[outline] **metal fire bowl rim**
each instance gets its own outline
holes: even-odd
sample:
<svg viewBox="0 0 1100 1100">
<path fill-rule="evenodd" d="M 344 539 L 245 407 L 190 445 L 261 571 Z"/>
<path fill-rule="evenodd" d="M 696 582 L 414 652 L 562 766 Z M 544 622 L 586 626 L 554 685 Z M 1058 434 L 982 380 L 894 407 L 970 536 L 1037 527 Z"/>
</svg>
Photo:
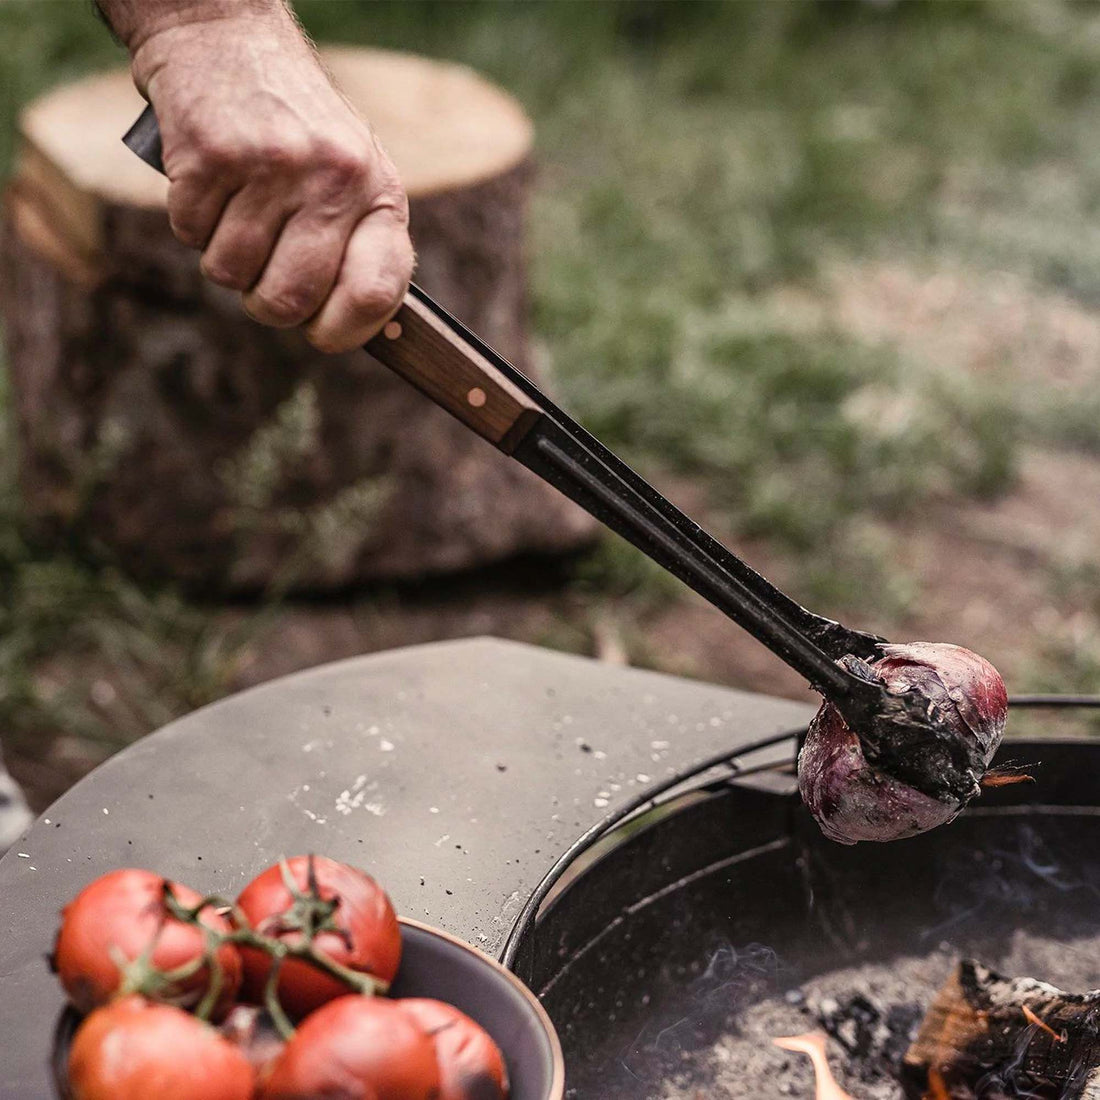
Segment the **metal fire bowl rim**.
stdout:
<svg viewBox="0 0 1100 1100">
<path fill-rule="evenodd" d="M 902 844 L 844 847 L 826 839 L 801 803 L 790 771 L 706 783 L 664 805 L 666 812 L 619 834 L 545 907 L 520 959 L 558 1025 L 580 1097 L 636 1097 L 631 1081 L 607 1068 L 620 1052 L 637 1049 L 640 1062 L 625 1065 L 633 1079 L 656 1080 L 671 1067 L 657 1055 L 647 1062 L 640 1039 L 652 1018 L 649 1005 L 658 1006 L 658 1025 L 691 1018 L 699 991 L 684 992 L 685 979 L 707 975 L 715 944 L 774 947 L 779 965 L 774 993 L 799 984 L 802 979 L 867 962 L 883 963 L 899 955 L 936 953 L 957 931 L 956 954 L 973 953 L 973 939 L 1009 937 L 1024 924 L 1048 940 L 1069 942 L 1077 934 L 1096 935 L 1092 892 L 1100 878 L 1096 839 L 1100 823 L 1100 787 L 1095 780 L 1100 738 L 1044 736 L 1013 737 L 1002 746 L 998 763 L 1023 759 L 1037 766 L 1038 783 L 992 789 L 954 823 Z M 707 1049 L 717 1030 L 700 1042 L 689 1029 L 684 1051 Z M 963 886 L 963 900 L 937 896 L 944 881 Z M 1050 903 L 1066 920 L 1057 930 L 1048 920 Z M 732 975 L 719 973 L 714 987 L 725 990 Z M 614 999 L 614 1015 L 606 1033 L 600 1030 Z M 613 980 L 616 973 L 632 976 L 626 988 Z M 974 954 L 997 966 L 999 955 Z M 700 1021 L 729 1026 L 703 1012 Z M 989 891 L 986 878 L 1009 886 Z M 1011 884 L 1024 886 L 1018 902 Z M 886 902 L 881 910 L 868 897 Z"/>
<path fill-rule="evenodd" d="M 531 892 L 523 909 L 513 924 L 501 953 L 501 962 L 512 970 L 537 928 L 544 903 L 557 885 L 579 859 L 596 844 L 609 838 L 634 817 L 657 806 L 706 789 L 721 781 L 732 782 L 760 771 L 776 771 L 784 766 L 797 767 L 797 755 L 807 731 L 805 725 L 748 743 L 730 752 L 715 754 L 646 789 L 636 797 L 603 818 L 578 837 L 549 869 Z M 1009 711 L 1023 709 L 1100 709 L 1100 694 L 1028 693 L 1009 696 Z M 1012 746 L 1062 746 L 1093 742 L 1093 738 L 1081 737 L 1035 738 L 1006 738 L 998 748 L 998 757 Z M 745 758 L 789 743 L 795 751 L 789 761 L 778 760 L 746 767 L 739 763 Z M 723 778 L 714 773 L 725 765 L 731 773 Z M 986 807 L 972 806 L 968 812 L 982 814 Z"/>
</svg>

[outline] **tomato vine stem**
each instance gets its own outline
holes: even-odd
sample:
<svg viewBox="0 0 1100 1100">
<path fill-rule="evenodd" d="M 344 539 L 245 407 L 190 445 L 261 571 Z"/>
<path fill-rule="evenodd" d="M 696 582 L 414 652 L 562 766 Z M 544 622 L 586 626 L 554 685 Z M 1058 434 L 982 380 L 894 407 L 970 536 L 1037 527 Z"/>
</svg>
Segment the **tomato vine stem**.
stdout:
<svg viewBox="0 0 1100 1100">
<path fill-rule="evenodd" d="M 337 901 L 322 898 L 315 874 L 310 873 L 307 892 L 291 889 L 294 900 L 289 920 L 275 922 L 276 932 L 298 932 L 299 939 L 289 941 L 252 927 L 246 916 L 237 906 L 218 895 L 208 895 L 192 906 L 181 905 L 168 881 L 163 884 L 163 900 L 167 914 L 178 921 L 200 928 L 205 940 L 203 956 L 173 972 L 156 972 L 145 956 L 131 979 L 136 991 L 159 990 L 191 977 L 203 967 L 209 967 L 211 979 L 195 1014 L 208 1020 L 216 1005 L 224 983 L 224 973 L 216 954 L 224 943 L 264 952 L 272 961 L 264 992 L 264 1005 L 284 1039 L 293 1034 L 294 1029 L 278 998 L 278 977 L 285 959 L 300 960 L 342 983 L 355 993 L 366 996 L 387 993 L 390 983 L 372 975 L 354 970 L 338 962 L 316 946 L 315 939 L 322 932 L 346 933 L 334 923 Z M 209 908 L 229 912 L 232 929 L 227 932 L 212 928 L 200 919 L 202 912 Z"/>
</svg>

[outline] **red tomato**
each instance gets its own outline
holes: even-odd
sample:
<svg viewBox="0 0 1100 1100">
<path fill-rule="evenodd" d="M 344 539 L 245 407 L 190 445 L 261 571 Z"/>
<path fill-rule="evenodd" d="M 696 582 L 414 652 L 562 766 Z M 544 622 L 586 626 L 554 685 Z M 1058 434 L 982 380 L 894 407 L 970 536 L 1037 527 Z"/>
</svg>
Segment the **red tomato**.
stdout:
<svg viewBox="0 0 1100 1100">
<path fill-rule="evenodd" d="M 74 1005 L 83 1013 L 108 1001 L 118 989 L 121 975 L 112 954 L 119 952 L 128 960 L 136 959 L 155 941 L 151 963 L 160 970 L 173 970 L 203 956 L 206 938 L 200 929 L 169 917 L 162 899 L 163 878 L 147 870 L 125 869 L 108 873 L 92 882 L 64 909 L 53 960 L 61 982 Z M 214 1015 L 219 1016 L 229 1009 L 241 984 L 241 959 L 233 944 L 222 944 L 216 956 L 222 970 L 222 989 Z M 212 975 L 206 966 L 179 986 L 179 1003 L 192 1008 L 200 1002 Z M 199 915 L 203 924 L 220 932 L 231 931 L 229 923 L 210 908 Z M 202 896 L 185 886 L 171 884 L 176 897 L 183 906 L 197 906 Z"/>
<path fill-rule="evenodd" d="M 398 1006 L 432 1037 L 440 1069 L 441 1089 L 439 1100 L 504 1100 L 508 1095 L 507 1071 L 501 1051 L 483 1028 L 455 1007 L 436 1000 L 411 998 L 395 1001 Z"/>
<path fill-rule="evenodd" d="M 351 1100 L 440 1100 L 440 1072 L 432 1039 L 394 1002 L 382 998 L 351 995 L 334 1000 L 308 1017 L 288 1042 L 260 1093 L 262 1100 L 313 1100 L 321 1096 Z"/>
<path fill-rule="evenodd" d="M 321 898 L 339 900 L 333 918 L 339 931 L 324 931 L 315 937 L 315 947 L 348 968 L 391 982 L 397 971 L 401 952 L 400 930 L 392 904 L 383 889 L 364 871 L 318 855 L 312 859 Z M 300 941 L 301 933 L 285 926 L 294 923 L 294 898 L 285 883 L 280 865 L 266 869 L 244 889 L 237 903 L 252 928 L 291 942 Z M 284 1010 L 294 1019 L 302 1018 L 329 1001 L 349 993 L 348 986 L 303 961 L 288 958 L 281 968 L 277 992 Z M 261 1002 L 271 958 L 262 952 L 242 948 L 245 999 Z M 306 893 L 309 857 L 293 857 L 286 862 L 299 891 Z"/>
<path fill-rule="evenodd" d="M 68 1076 L 74 1100 L 248 1100 L 253 1095 L 254 1075 L 246 1058 L 210 1026 L 178 1008 L 130 996 L 92 1012 L 78 1029 L 69 1053 Z"/>
</svg>

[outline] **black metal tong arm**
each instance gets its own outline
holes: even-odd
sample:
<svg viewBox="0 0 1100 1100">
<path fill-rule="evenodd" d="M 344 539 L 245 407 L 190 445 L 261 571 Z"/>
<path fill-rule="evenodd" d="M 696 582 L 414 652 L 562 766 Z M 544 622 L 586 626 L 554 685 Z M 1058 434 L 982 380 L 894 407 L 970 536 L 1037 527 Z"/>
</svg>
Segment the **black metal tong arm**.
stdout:
<svg viewBox="0 0 1100 1100">
<path fill-rule="evenodd" d="M 512 427 L 496 436 L 481 433 L 609 526 L 733 619 L 837 706 L 862 743 L 867 758 L 934 797 L 964 799 L 973 795 L 983 762 L 938 723 L 926 700 L 914 693 L 894 695 L 869 674 L 856 674 L 863 661 L 874 658 L 882 639 L 816 615 L 793 601 L 696 524 L 556 405 L 523 374 L 446 311 L 419 287 L 412 285 L 399 318 L 422 324 L 428 310 L 442 349 L 459 355 L 459 362 L 497 381 L 496 391 L 524 406 Z M 434 380 L 399 343 L 378 337 L 366 348 L 479 431 L 470 411 L 440 399 L 438 375 Z M 148 107 L 123 140 L 151 166 L 163 172 L 160 135 L 153 109 Z M 481 388 L 475 391 L 483 404 L 487 396 Z M 861 660 L 838 664 L 847 655 Z"/>
</svg>

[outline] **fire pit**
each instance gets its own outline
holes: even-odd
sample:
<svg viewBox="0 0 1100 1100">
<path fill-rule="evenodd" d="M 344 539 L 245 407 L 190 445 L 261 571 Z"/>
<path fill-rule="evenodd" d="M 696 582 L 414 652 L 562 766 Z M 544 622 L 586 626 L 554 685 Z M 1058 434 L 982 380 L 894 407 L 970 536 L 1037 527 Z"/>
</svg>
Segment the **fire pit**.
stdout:
<svg viewBox="0 0 1100 1100">
<path fill-rule="evenodd" d="M 857 1100 L 896 1100 L 904 1095 L 902 1061 L 927 1009 L 961 957 L 973 957 L 1011 976 L 1031 976 L 1077 992 L 1100 986 L 1100 782 L 1100 744 L 1012 741 L 1001 759 L 1041 761 L 1040 783 L 998 791 L 948 827 L 902 843 L 845 848 L 825 840 L 799 803 L 789 763 L 796 745 L 787 745 L 788 766 L 749 768 L 671 805 L 653 820 L 620 833 L 618 843 L 568 884 L 512 946 L 512 955 L 556 1022 L 565 1048 L 571 1094 L 577 1100 L 729 1100 L 814 1096 L 811 1061 L 774 1046 L 772 1039 L 820 1029 L 829 1033 L 830 1060 L 840 1085 Z M 908 1095 L 922 1096 L 922 1083 L 910 1083 Z"/>
<path fill-rule="evenodd" d="M 508 963 L 542 996 L 565 1047 L 567 1095 L 576 1100 L 712 1100 L 814 1096 L 806 1056 L 777 1049 L 771 1039 L 824 1028 L 836 1075 L 855 1100 L 901 1097 L 897 1068 L 926 1009 L 959 959 L 970 956 L 1012 977 L 1035 976 L 1074 992 L 1100 985 L 1100 934 L 1092 913 L 1100 883 L 1100 744 L 1013 741 L 1001 756 L 1040 765 L 1036 784 L 992 790 L 951 826 L 905 842 L 844 848 L 826 840 L 798 802 L 791 764 L 811 707 L 499 642 L 471 641 L 403 650 L 328 666 L 253 690 L 191 715 L 116 756 L 53 805 L 0 863 L 0 907 L 6 932 L 0 963 L 0 1030 L 5 1042 L 4 1100 L 38 1100 L 51 1094 L 48 1070 L 52 1032 L 64 1002 L 44 963 L 60 906 L 100 873 L 121 866 L 150 867 L 198 888 L 234 893 L 281 854 L 313 850 L 368 867 L 389 885 L 399 912 L 443 928 Z"/>
</svg>

